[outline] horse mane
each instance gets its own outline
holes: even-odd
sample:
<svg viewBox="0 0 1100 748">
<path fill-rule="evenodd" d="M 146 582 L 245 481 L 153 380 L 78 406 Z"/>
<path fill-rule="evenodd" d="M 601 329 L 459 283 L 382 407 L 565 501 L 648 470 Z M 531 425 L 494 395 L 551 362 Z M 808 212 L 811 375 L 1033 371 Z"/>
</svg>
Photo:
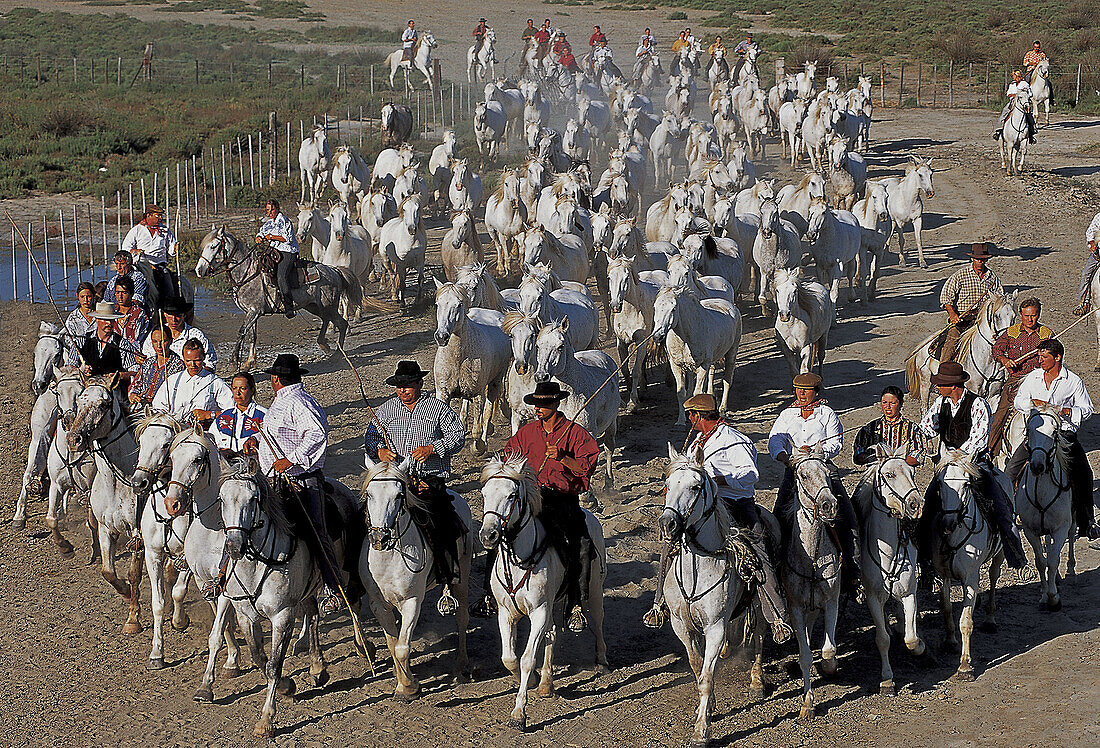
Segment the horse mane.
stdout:
<svg viewBox="0 0 1100 748">
<path fill-rule="evenodd" d="M 539 263 L 529 266 L 527 271 L 521 280 L 521 284 L 529 276 L 534 277 L 539 282 L 548 287 L 548 291 L 558 290 L 563 288 L 562 283 L 560 278 L 547 263 Z"/>
<path fill-rule="evenodd" d="M 981 475 L 981 469 L 972 456 L 961 450 L 951 449 L 946 450 L 941 463 L 939 474 L 942 475 L 945 469 L 949 466 L 955 466 L 961 469 L 972 479 L 978 479 Z"/>
<path fill-rule="evenodd" d="M 371 482 L 381 477 L 398 481 L 408 488 L 411 482 L 409 474 L 395 462 L 381 461 L 376 463 L 366 471 L 362 485 L 362 494 L 366 494 L 368 486 Z M 432 503 L 412 490 L 406 490 L 406 500 L 408 504 L 417 509 L 430 513 L 433 507 Z M 363 511 L 367 511 L 364 506 Z"/>
<path fill-rule="evenodd" d="M 1059 426 L 1055 428 L 1054 437 L 1055 451 L 1054 455 L 1059 467 L 1068 472 L 1072 458 L 1070 454 L 1070 443 L 1060 428 L 1061 418 L 1060 409 L 1047 403 L 1041 406 L 1033 406 L 1031 412 L 1054 417 Z M 1032 415 L 1029 413 L 1028 421 Z"/>
<path fill-rule="evenodd" d="M 637 285 L 641 282 L 639 276 L 634 264 L 634 258 L 624 254 L 610 259 L 608 263 L 608 269 L 609 273 L 613 266 L 626 265 L 629 276 L 634 285 Z"/>
<path fill-rule="evenodd" d="M 157 421 L 164 422 L 168 426 L 178 435 L 184 429 L 184 424 L 170 413 L 166 411 L 152 411 L 147 415 L 143 416 L 136 422 L 135 429 L 135 438 L 140 439 L 143 433 L 148 426 Z"/>
<path fill-rule="evenodd" d="M 497 454 L 481 469 L 480 480 L 483 485 L 493 478 L 502 477 L 510 479 L 520 484 L 525 494 L 533 515 L 538 516 L 542 510 L 541 494 L 538 486 L 535 472 L 522 455 L 512 455 L 507 457 Z"/>
<path fill-rule="evenodd" d="M 827 288 L 821 284 L 815 284 L 811 285 L 803 275 L 799 272 L 796 276 L 796 291 L 798 304 L 804 308 L 811 308 L 822 303 L 829 292 Z"/>
<path fill-rule="evenodd" d="M 808 190 L 810 183 L 815 177 L 820 176 L 815 172 L 806 172 L 798 183 L 796 190 L 799 191 Z"/>
<path fill-rule="evenodd" d="M 504 316 L 502 328 L 505 333 L 510 335 L 513 330 L 519 325 L 526 322 L 532 324 L 536 329 L 540 322 L 538 314 L 519 311 L 509 311 Z"/>
<path fill-rule="evenodd" d="M 453 292 L 459 295 L 461 301 L 468 307 L 469 305 L 469 295 L 467 289 L 457 283 L 452 283 L 448 282 L 438 287 L 434 298 L 438 301 L 446 292 Z"/>
<path fill-rule="evenodd" d="M 990 293 L 982 303 L 979 309 L 978 316 L 979 323 L 973 325 L 960 336 L 955 361 L 965 361 L 970 354 L 975 340 L 978 335 L 980 320 L 984 319 L 991 322 L 994 313 L 1007 303 L 1007 296 L 1003 294 Z"/>
<path fill-rule="evenodd" d="M 58 326 L 46 321 L 41 321 L 39 329 L 39 337 L 44 337 L 58 334 L 62 329 Z"/>
<path fill-rule="evenodd" d="M 220 478 L 219 487 L 228 481 L 235 480 L 253 483 L 257 486 L 260 508 L 276 531 L 293 536 L 295 532 L 295 524 L 287 515 L 282 501 L 278 498 L 274 489 L 263 475 L 249 471 L 254 463 L 253 459 L 236 463 L 225 463 L 233 472 L 223 472 Z M 214 454 L 218 454 L 218 450 L 206 440 Z"/>
<path fill-rule="evenodd" d="M 174 436 L 169 447 L 169 451 L 174 450 L 178 445 L 190 440 L 196 441 L 211 454 L 220 456 L 220 452 L 213 441 L 205 431 L 200 432 L 186 428 L 180 423 L 181 430 Z M 165 415 L 171 417 L 168 413 L 158 415 Z"/>
</svg>

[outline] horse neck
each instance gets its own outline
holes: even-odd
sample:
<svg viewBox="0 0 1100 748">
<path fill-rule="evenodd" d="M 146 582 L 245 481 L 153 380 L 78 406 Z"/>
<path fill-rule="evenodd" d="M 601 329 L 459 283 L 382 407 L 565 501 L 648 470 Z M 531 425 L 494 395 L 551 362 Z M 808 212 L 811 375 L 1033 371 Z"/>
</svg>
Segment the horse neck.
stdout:
<svg viewBox="0 0 1100 748">
<path fill-rule="evenodd" d="M 256 253 L 248 250 L 236 237 L 231 237 L 232 247 L 226 258 L 228 265 L 227 274 L 235 285 L 239 285 L 257 274 L 257 267 L 258 259 Z"/>
<path fill-rule="evenodd" d="M 116 395 L 112 395 L 112 412 L 107 416 L 111 419 L 112 427 L 107 436 L 101 439 L 96 439 L 96 455 L 107 461 L 123 474 L 129 476 L 133 475 L 136 469 L 138 446 L 119 403 Z"/>
</svg>

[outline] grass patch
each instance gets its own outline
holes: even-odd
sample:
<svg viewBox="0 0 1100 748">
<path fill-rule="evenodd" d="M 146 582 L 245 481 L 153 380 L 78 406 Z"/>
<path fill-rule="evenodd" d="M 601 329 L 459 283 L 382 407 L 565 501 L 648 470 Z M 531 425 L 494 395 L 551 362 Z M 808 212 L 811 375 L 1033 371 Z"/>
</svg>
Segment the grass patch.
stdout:
<svg viewBox="0 0 1100 748">
<path fill-rule="evenodd" d="M 667 15 L 668 20 L 676 21 L 681 20 L 687 20 L 688 17 L 686 13 L 682 11 L 675 11 Z"/>
</svg>

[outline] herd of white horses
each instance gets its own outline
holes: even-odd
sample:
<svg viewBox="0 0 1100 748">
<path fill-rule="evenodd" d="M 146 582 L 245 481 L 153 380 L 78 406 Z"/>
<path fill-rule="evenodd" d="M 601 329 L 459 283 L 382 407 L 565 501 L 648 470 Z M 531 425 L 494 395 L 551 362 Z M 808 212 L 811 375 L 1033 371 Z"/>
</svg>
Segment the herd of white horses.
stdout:
<svg viewBox="0 0 1100 748">
<path fill-rule="evenodd" d="M 654 102 L 652 72 L 637 87 L 600 69 L 594 79 L 532 59 L 521 81 L 491 80 L 474 114 L 473 131 L 482 162 L 522 146 L 523 161 L 503 169 L 491 194 L 449 130 L 424 164 L 408 142 L 412 113 L 389 103 L 380 112 L 388 143 L 370 166 L 351 146 L 331 148 L 321 126 L 302 142 L 298 239 L 317 261 L 343 269 L 363 285 L 376 281 L 403 305 L 411 272 L 424 295 L 428 213 L 451 224 L 440 246 L 443 278 L 435 278 L 435 393 L 447 403 L 459 399 L 477 453 L 484 453 L 497 411 L 510 418 L 513 431 L 532 414 L 522 399 L 540 382 L 555 379 L 571 394 L 561 408 L 602 442 L 607 486 L 613 485 L 612 461 L 620 415 L 637 409 L 647 374 L 667 360 L 675 377 L 680 424 L 686 397 L 709 390 L 729 409 L 746 304 L 771 321 L 791 375 L 821 368 L 838 311 L 841 280 L 848 279 L 846 303 L 873 301 L 888 239 L 895 233 L 904 266 L 902 231 L 912 225 L 921 267 L 923 201 L 934 194 L 930 160 L 909 156 L 899 176 L 869 180 L 863 153 L 869 144 L 872 105 L 867 78 L 846 92 L 830 77 L 819 91 L 814 63 L 763 89 L 752 58 L 734 82 L 690 51 L 673 60 L 666 93 Z M 223 643 L 229 650 L 223 674 L 239 672 L 237 633 L 243 633 L 269 684 L 257 734 L 273 734 L 276 693 L 294 689 L 281 670 L 296 618 L 304 619 L 296 648 L 311 655 L 310 675 L 318 686 L 328 678 L 317 629 L 315 564 L 254 464 L 227 464 L 201 429 L 161 413 L 130 414 L 111 383 L 60 367 L 65 333 L 44 323 L 35 353 L 35 404 L 27 471 L 14 525 L 25 526 L 27 491 L 44 468 L 49 477 L 46 522 L 62 554 L 74 553 L 57 524 L 67 505 L 88 495 L 93 547 L 105 577 L 129 603 L 124 632 L 140 631 L 139 594 L 142 560 L 151 580 L 153 624 L 149 668 L 164 668 L 164 621 L 186 628 L 185 596 L 191 579 L 200 586 L 217 576 L 225 547 L 231 558 L 224 591 L 215 599 L 207 668 L 194 698 L 212 701 L 215 662 Z M 476 544 L 499 549 L 490 583 L 499 611 L 503 663 L 520 679 L 511 724 L 526 727 L 528 684 L 542 654 L 539 694 L 553 693 L 554 602 L 565 575 L 562 559 L 540 539 L 539 496 L 531 465 L 494 457 L 481 472 L 483 513 L 479 530 L 463 497 L 452 497 L 469 530 L 460 542 L 457 672 L 467 674 L 466 632 L 471 560 Z M 670 449 L 660 530 L 675 549 L 664 595 L 698 683 L 700 699 L 692 743 L 709 740 L 715 665 L 734 634 L 734 619 L 754 605 L 727 549 L 730 522 L 715 486 L 695 458 Z M 357 563 L 369 608 L 381 624 L 394 665 L 397 698 L 413 698 L 420 688 L 409 664 L 413 633 L 431 581 L 431 551 L 410 518 L 409 466 L 367 460 L 362 499 L 334 480 L 336 503 L 345 515 L 365 509 L 368 537 Z M 907 528 L 923 506 L 912 469 L 901 456 L 887 452 L 862 475 L 854 497 L 863 510 L 864 583 L 882 662 L 881 691 L 894 693 L 884 604 L 900 603 L 907 647 L 919 655 L 925 648 L 916 631 L 916 552 Z M 818 613 L 826 618 L 821 672 L 835 672 L 840 575 L 837 546 L 824 528 L 837 512 L 825 460 L 811 453 L 793 462 L 800 504 L 781 566 L 801 656 L 804 694 L 801 717 L 814 715 L 811 633 Z M 970 636 L 980 567 L 990 563 L 989 615 L 1001 554 L 964 478 L 976 469 L 962 454 L 947 454 L 939 476 L 945 509 L 960 520 L 937 559 L 940 576 L 964 583 L 959 677 L 971 679 Z M 608 667 L 602 629 L 606 556 L 600 522 L 591 512 L 586 517 L 600 559 L 593 566 L 588 614 L 600 669 Z M 783 158 L 809 168 L 790 185 L 756 177 L 767 138 L 783 141 Z M 1018 427 L 1037 451 L 1060 456 L 1056 425 L 1042 415 Z M 118 544 L 134 532 L 141 501 L 143 546 L 122 578 L 114 567 Z M 980 386 L 995 380 L 982 334 L 963 343 Z M 1011 298 L 988 304 L 976 329 L 994 335 L 1011 323 Z M 1044 495 L 1064 477 L 1054 458 L 1033 468 L 1032 492 Z M 762 628 L 752 623 L 744 633 L 755 652 L 750 687 L 761 696 Z M 957 642 L 948 583 L 942 592 L 948 642 Z M 224 228 L 205 238 L 199 266 L 209 265 Z M 516 624 L 524 616 L 532 622 L 526 646 L 516 657 Z M 1050 565 L 1040 565 L 1045 591 L 1055 584 L 1060 544 Z M 1032 524 L 1040 536 L 1059 515 L 1066 500 Z M 926 393 L 928 361 L 921 359 L 909 373 Z M 618 360 L 597 349 L 604 333 L 615 338 Z M 325 210 L 319 201 L 329 182 L 339 196 Z M 271 621 L 271 652 L 263 648 L 262 618 Z M 353 294 L 344 301 L 348 318 L 362 313 Z M 179 574 L 169 594 L 165 570 Z M 665 192 L 645 210 L 644 195 Z"/>
</svg>

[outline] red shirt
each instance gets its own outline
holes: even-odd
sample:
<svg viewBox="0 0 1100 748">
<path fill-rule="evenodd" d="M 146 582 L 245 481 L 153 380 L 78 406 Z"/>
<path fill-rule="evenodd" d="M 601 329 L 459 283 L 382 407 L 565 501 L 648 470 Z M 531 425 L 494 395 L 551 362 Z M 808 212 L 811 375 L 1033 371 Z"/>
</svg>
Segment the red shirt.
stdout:
<svg viewBox="0 0 1100 748">
<path fill-rule="evenodd" d="M 1035 331 L 1029 332 L 1023 329 L 1020 323 L 1013 325 L 995 341 L 992 347 L 992 356 L 1003 356 L 1013 360 L 1017 360 L 1026 354 L 1036 350 L 1040 342 L 1051 338 L 1053 334 L 1051 330 L 1041 323 Z M 1020 367 L 1013 376 L 1022 377 L 1039 367 L 1038 355 L 1032 355 L 1020 363 Z"/>
<path fill-rule="evenodd" d="M 595 469 L 600 450 L 596 442 L 586 429 L 574 423 L 570 429 L 570 419 L 561 417 L 552 432 L 547 434 L 541 422 L 536 420 L 523 425 L 506 443 L 505 454 L 522 454 L 533 468 L 539 470 L 537 478 L 539 485 L 553 488 L 566 493 L 579 494 L 588 490 L 590 478 Z M 584 469 L 582 476 L 574 475 L 558 460 L 544 460 L 547 446 L 556 442 L 561 438 L 559 445 L 561 455 L 575 458 Z M 562 438 L 563 431 L 569 432 Z"/>
<path fill-rule="evenodd" d="M 597 45 L 601 41 L 606 41 L 607 37 L 603 34 L 602 30 L 594 33 L 590 38 L 589 44 L 593 47 Z"/>
<path fill-rule="evenodd" d="M 539 44 L 545 44 L 549 42 L 550 36 L 548 31 L 544 28 L 540 28 L 534 35 L 535 40 Z"/>
</svg>

